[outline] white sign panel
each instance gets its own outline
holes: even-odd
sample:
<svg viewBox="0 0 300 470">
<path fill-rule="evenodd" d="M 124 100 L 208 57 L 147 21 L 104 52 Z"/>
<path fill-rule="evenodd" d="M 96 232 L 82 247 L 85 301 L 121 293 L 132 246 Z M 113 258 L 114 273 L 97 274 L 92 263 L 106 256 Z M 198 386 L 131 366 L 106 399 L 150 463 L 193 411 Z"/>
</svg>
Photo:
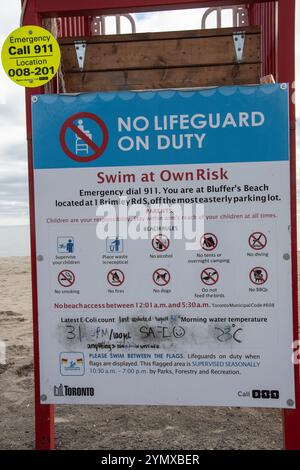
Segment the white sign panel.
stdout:
<svg viewBox="0 0 300 470">
<path fill-rule="evenodd" d="M 291 359 L 293 334 L 292 329 L 288 122 L 288 92 L 285 84 L 248 87 L 229 87 L 210 90 L 178 92 L 103 93 L 74 96 L 38 96 L 33 99 L 34 162 L 41 381 L 42 403 L 204 405 L 223 406 L 294 407 L 294 371 Z"/>
</svg>

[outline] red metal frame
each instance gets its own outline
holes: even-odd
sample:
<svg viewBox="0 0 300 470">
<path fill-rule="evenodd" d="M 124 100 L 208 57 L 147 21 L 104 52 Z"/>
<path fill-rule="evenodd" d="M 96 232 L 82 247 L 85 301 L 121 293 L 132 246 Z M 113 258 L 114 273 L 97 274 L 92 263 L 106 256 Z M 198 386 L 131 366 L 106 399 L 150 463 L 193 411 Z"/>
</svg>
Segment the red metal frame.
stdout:
<svg viewBox="0 0 300 470">
<path fill-rule="evenodd" d="M 297 235 L 296 186 L 296 148 L 295 125 L 295 104 L 292 99 L 295 80 L 295 0 L 279 0 L 270 2 L 266 0 L 244 0 L 249 9 L 251 24 L 261 24 L 263 31 L 263 69 L 266 74 L 272 73 L 279 82 L 289 82 L 291 95 L 290 104 L 290 144 L 291 166 L 291 216 L 292 262 L 293 310 L 294 332 L 294 340 L 298 340 L 299 331 L 298 308 Z M 33 24 L 40 25 L 43 18 L 49 17 L 66 18 L 62 28 L 64 34 L 73 34 L 70 27 L 86 32 L 88 18 L 100 14 L 178 9 L 237 5 L 241 4 L 243 0 L 62 0 L 28 0 L 27 6 L 24 17 L 24 24 Z M 26 105 L 30 204 L 33 308 L 35 373 L 36 449 L 54 449 L 54 405 L 40 405 L 39 368 L 38 308 L 37 301 L 36 250 L 34 204 L 34 181 L 32 148 L 31 97 L 37 93 L 44 93 L 43 88 L 26 90 Z M 296 409 L 283 411 L 283 429 L 285 449 L 300 450 L 300 387 L 299 366 L 295 366 L 296 400 Z M 54 83 L 53 89 L 54 93 L 56 88 Z M 68 17 L 71 21 L 68 25 Z"/>
</svg>

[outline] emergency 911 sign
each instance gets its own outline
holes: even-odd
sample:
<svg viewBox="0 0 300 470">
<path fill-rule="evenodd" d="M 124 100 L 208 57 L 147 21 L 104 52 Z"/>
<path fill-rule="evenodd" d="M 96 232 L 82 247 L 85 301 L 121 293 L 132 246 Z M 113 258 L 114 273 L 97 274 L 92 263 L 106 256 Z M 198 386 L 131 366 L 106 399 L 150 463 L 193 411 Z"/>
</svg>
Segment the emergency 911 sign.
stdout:
<svg viewBox="0 0 300 470">
<path fill-rule="evenodd" d="M 293 333 L 292 328 L 289 163 L 288 92 L 286 84 L 244 87 L 229 87 L 204 90 L 104 93 L 69 96 L 46 95 L 34 96 L 32 101 L 34 162 L 41 384 L 41 403 L 201 405 L 294 408 L 294 367 L 291 360 Z"/>
<path fill-rule="evenodd" d="M 37 26 L 32 25 L 30 26 L 23 26 L 13 31 L 6 39 L 3 46 L 1 56 L 4 69 L 9 78 L 15 83 L 21 86 L 32 88 L 41 86 L 49 82 L 55 75 L 59 67 L 61 55 L 59 45 L 54 36 L 45 29 Z"/>
</svg>

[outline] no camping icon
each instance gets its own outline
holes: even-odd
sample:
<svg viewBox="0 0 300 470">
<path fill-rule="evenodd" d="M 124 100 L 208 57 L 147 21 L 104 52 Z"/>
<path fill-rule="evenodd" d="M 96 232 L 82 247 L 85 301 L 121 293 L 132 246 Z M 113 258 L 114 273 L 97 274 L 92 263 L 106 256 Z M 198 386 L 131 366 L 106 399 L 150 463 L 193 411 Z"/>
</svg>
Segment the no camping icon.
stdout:
<svg viewBox="0 0 300 470">
<path fill-rule="evenodd" d="M 107 127 L 100 117 L 92 113 L 82 112 L 70 116 L 64 123 L 60 131 L 60 143 L 63 150 L 66 155 L 73 160 L 84 163 L 93 161 L 101 156 L 104 152 L 108 144 L 108 131 Z"/>
</svg>

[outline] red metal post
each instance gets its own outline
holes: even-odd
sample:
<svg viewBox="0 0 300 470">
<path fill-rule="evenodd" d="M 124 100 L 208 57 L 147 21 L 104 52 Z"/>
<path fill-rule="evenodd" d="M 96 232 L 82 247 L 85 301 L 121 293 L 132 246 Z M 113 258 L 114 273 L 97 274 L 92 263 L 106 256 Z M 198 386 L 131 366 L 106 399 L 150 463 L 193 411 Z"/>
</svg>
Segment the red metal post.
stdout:
<svg viewBox="0 0 300 470">
<path fill-rule="evenodd" d="M 299 336 L 298 289 L 297 248 L 297 226 L 296 171 L 296 145 L 295 122 L 295 99 L 294 95 L 295 91 L 295 0 L 278 0 L 278 67 L 279 81 L 284 82 L 288 82 L 290 87 L 290 148 L 291 170 L 291 225 L 292 247 L 292 278 L 293 298 L 294 340 L 298 340 Z M 296 395 L 296 409 L 292 410 L 285 410 L 283 416 L 284 442 L 286 450 L 300 450 L 300 388 L 299 365 L 295 365 Z"/>
<path fill-rule="evenodd" d="M 36 249 L 35 226 L 34 199 L 34 183 L 33 160 L 32 137 L 31 102 L 31 97 L 35 94 L 40 94 L 44 92 L 42 87 L 33 89 L 26 88 L 26 114 L 27 130 L 28 152 L 28 169 L 29 191 L 30 215 L 31 262 L 32 284 L 33 331 L 34 353 L 35 410 L 35 444 L 37 450 L 53 450 L 55 446 L 54 419 L 54 405 L 44 405 L 40 403 L 40 372 L 39 349 L 39 333 L 38 310 L 37 294 Z M 40 18 L 37 16 L 35 8 L 35 1 L 28 2 L 28 4 L 24 18 L 24 24 L 29 24 L 40 25 Z"/>
</svg>

